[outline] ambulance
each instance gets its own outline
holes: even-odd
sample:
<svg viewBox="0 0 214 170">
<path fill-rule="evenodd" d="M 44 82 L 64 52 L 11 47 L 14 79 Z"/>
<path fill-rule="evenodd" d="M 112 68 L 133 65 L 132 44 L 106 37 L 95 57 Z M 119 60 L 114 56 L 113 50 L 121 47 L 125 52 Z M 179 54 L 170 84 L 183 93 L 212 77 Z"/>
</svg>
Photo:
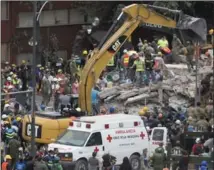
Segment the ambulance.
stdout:
<svg viewBox="0 0 214 170">
<path fill-rule="evenodd" d="M 57 150 L 62 162 L 70 162 L 75 163 L 75 169 L 78 170 L 83 169 L 87 170 L 88 168 L 87 160 L 91 157 L 93 152 L 97 152 L 97 157 L 101 163 L 103 154 L 109 154 L 117 158 L 116 164 L 121 165 L 124 157 L 127 156 L 130 160 L 133 170 L 138 170 L 141 166 L 141 162 L 140 157 L 144 151 L 148 150 L 147 151 L 148 156 L 151 156 L 154 152 L 154 151 L 158 146 L 161 141 L 165 146 L 167 143 L 167 129 L 164 127 L 159 127 L 153 128 L 150 137 L 148 134 L 145 126 L 143 121 L 140 116 L 136 115 L 116 114 L 112 115 L 92 116 L 79 117 L 80 118 L 70 122 L 69 128 L 53 143 L 49 144 L 48 147 L 49 150 Z"/>
</svg>

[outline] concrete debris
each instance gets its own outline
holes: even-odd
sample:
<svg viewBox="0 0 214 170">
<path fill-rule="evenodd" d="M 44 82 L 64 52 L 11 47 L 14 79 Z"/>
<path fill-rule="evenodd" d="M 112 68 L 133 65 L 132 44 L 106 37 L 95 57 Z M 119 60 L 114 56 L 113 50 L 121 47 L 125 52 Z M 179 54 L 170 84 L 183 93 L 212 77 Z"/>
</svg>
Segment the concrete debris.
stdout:
<svg viewBox="0 0 214 170">
<path fill-rule="evenodd" d="M 161 86 L 163 91 L 160 94 L 160 84 L 154 84 L 140 88 L 136 88 L 132 83 L 126 83 L 115 86 L 111 88 L 105 89 L 99 94 L 100 98 L 104 100 L 105 104 L 120 108 L 121 111 L 127 108 L 131 111 L 135 112 L 141 108 L 145 105 L 158 106 L 158 107 L 164 103 L 160 103 L 160 95 L 162 95 L 162 102 L 168 101 L 171 106 L 175 108 L 179 106 L 182 106 L 186 108 L 190 105 L 190 103 L 194 101 L 195 96 L 196 84 L 196 79 L 195 74 L 188 72 L 186 65 L 166 65 L 169 69 L 168 71 L 171 75 L 175 74 L 173 78 L 164 79 Z M 200 87 L 200 82 L 208 73 L 212 73 L 212 68 L 210 67 L 198 68 L 198 87 Z"/>
</svg>

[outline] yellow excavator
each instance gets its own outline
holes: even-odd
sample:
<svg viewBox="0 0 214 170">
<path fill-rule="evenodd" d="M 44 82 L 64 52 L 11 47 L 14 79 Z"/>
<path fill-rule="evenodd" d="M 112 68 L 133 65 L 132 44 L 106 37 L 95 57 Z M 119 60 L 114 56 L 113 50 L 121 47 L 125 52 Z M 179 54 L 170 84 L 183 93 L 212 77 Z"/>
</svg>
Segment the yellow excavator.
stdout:
<svg viewBox="0 0 214 170">
<path fill-rule="evenodd" d="M 100 75 L 108 63 L 111 59 L 118 51 L 126 41 L 131 35 L 135 29 L 143 24 L 154 25 L 171 28 L 177 30 L 181 31 L 184 38 L 190 36 L 194 40 L 198 42 L 206 42 L 207 25 L 205 20 L 200 18 L 194 18 L 187 15 L 183 15 L 181 11 L 168 9 L 166 8 L 149 5 L 139 4 L 133 4 L 122 9 L 122 12 L 112 26 L 103 40 L 98 47 L 98 48 L 93 51 L 93 53 L 82 71 L 82 75 L 80 85 L 79 102 L 79 106 L 81 109 L 89 114 L 91 113 L 91 91 Z M 165 12 L 170 12 L 174 14 L 174 19 L 171 19 L 156 12 L 155 10 L 161 10 Z M 114 29 L 120 24 L 121 18 L 125 18 L 125 20 L 118 30 L 114 32 Z"/>
<path fill-rule="evenodd" d="M 109 61 L 117 52 L 125 42 L 130 36 L 135 29 L 142 24 L 153 24 L 171 28 L 179 28 L 177 24 L 183 25 L 156 12 L 155 12 L 153 8 L 160 9 L 157 7 L 139 4 L 134 4 L 123 8 L 122 12 L 110 29 L 104 39 L 96 49 L 90 53 L 90 57 L 85 66 L 82 72 L 80 88 L 79 101 L 79 106 L 83 112 L 91 113 L 91 91 L 97 80 Z M 67 128 L 71 119 L 70 116 L 64 116 L 59 113 L 42 113 L 38 112 L 36 115 L 36 143 L 47 144 L 55 141 L 58 136 Z M 26 141 L 30 141 L 31 137 L 31 127 L 29 122 L 31 122 L 31 116 L 25 116 L 23 120 L 23 128 L 22 133 L 23 137 Z M 174 11 L 167 9 L 162 8 L 162 10 L 173 12 L 177 15 L 181 12 L 179 11 Z M 196 30 L 195 35 L 199 37 L 203 34 L 203 30 L 199 35 Z M 205 24 L 201 24 L 198 28 L 202 27 L 206 29 L 206 21 Z M 122 27 L 120 24 L 121 18 L 125 17 L 125 21 L 122 20 Z M 113 31 L 116 27 L 120 28 L 116 31 Z M 183 26 L 182 29 L 186 29 Z M 203 37 L 201 39 L 205 40 Z"/>
</svg>

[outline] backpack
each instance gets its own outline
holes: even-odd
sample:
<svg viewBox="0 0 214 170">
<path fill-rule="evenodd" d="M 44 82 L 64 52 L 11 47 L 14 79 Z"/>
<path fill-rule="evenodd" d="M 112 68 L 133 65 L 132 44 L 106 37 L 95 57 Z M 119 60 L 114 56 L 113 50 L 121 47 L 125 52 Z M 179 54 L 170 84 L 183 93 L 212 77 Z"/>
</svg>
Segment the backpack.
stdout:
<svg viewBox="0 0 214 170">
<path fill-rule="evenodd" d="M 194 151 L 194 155 L 198 155 L 202 153 L 203 151 L 203 149 L 201 145 L 197 145 Z"/>
</svg>

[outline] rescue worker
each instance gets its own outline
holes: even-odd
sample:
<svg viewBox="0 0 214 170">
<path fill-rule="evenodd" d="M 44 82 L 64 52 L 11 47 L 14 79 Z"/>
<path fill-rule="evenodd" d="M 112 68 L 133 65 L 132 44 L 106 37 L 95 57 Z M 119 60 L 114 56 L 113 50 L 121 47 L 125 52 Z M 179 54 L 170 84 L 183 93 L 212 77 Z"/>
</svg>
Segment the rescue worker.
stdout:
<svg viewBox="0 0 214 170">
<path fill-rule="evenodd" d="M 113 71 L 115 64 L 115 57 L 113 55 L 112 57 L 108 63 L 107 66 L 107 71 L 109 72 Z"/>
<path fill-rule="evenodd" d="M 11 155 L 12 159 L 12 167 L 14 167 L 16 162 L 17 162 L 17 161 L 19 157 L 19 148 L 21 145 L 17 138 L 17 137 L 16 133 L 11 140 L 10 139 L 8 146 L 9 144 L 9 154 Z"/>
<path fill-rule="evenodd" d="M 42 84 L 42 80 L 44 76 L 44 67 L 39 67 L 38 74 L 38 85 L 37 92 L 40 92 Z"/>
<path fill-rule="evenodd" d="M 88 170 L 97 170 L 99 167 L 99 161 L 96 157 L 97 153 L 95 152 L 93 152 L 92 155 L 93 156 L 89 158 L 88 163 Z"/>
<path fill-rule="evenodd" d="M 136 82 L 137 86 L 139 86 L 140 87 L 142 83 L 143 75 L 145 70 L 144 69 L 145 63 L 140 59 L 139 55 L 136 55 L 135 58 L 137 60 L 135 60 L 133 65 L 132 68 L 136 67 L 136 73 L 135 71 L 136 75 Z"/>
<path fill-rule="evenodd" d="M 23 158 L 20 158 L 18 162 L 17 162 L 15 166 L 15 170 L 25 170 L 26 168 L 25 162 L 24 162 Z"/>
<path fill-rule="evenodd" d="M 34 158 L 36 159 L 34 165 L 34 170 L 49 170 L 49 169 L 45 162 L 43 161 L 41 156 L 39 155 L 38 155 Z"/>
<path fill-rule="evenodd" d="M 161 48 L 168 47 L 169 44 L 168 41 L 164 35 L 161 39 L 159 39 L 157 44 L 159 45 L 157 46 L 163 47 Z"/>
<path fill-rule="evenodd" d="M 153 69 L 155 62 L 151 55 L 152 54 L 148 51 L 147 50 L 145 57 L 145 70 L 146 80 L 145 84 L 148 85 L 150 84 L 148 83 L 152 83 L 154 80 L 155 79 Z"/>
<path fill-rule="evenodd" d="M 197 131 L 207 132 L 209 127 L 209 122 L 208 124 L 207 120 L 205 120 L 204 116 L 200 116 L 200 119 L 196 124 Z"/>
<path fill-rule="evenodd" d="M 150 54 L 155 54 L 155 50 L 154 49 L 151 45 L 151 43 L 148 43 L 148 45 L 145 49 L 145 51 L 146 51 Z"/>
<path fill-rule="evenodd" d="M 85 65 L 87 59 L 88 51 L 87 50 L 83 50 L 81 60 L 81 67 L 82 69 Z"/>
<path fill-rule="evenodd" d="M 155 152 L 152 157 L 153 158 L 151 158 L 154 170 L 163 170 L 163 169 L 165 166 L 165 158 L 163 157 L 162 150 L 161 148 L 157 148 L 155 151 Z"/>
<path fill-rule="evenodd" d="M 6 155 L 4 159 L 6 160 L 2 163 L 1 168 L 3 170 L 12 170 L 12 168 L 11 163 L 12 159 L 10 155 Z"/>
<path fill-rule="evenodd" d="M 180 141 L 176 141 L 176 143 L 174 147 L 172 149 L 172 154 L 175 155 L 181 155 L 184 151 L 184 150 L 181 146 Z M 173 162 L 172 169 L 172 170 L 176 170 L 179 165 L 179 161 L 177 162 Z"/>
<path fill-rule="evenodd" d="M 17 67 L 16 64 L 12 64 L 11 70 L 9 71 L 16 73 L 17 73 L 18 69 L 17 71 Z"/>
<path fill-rule="evenodd" d="M 7 62 L 6 60 L 4 69 L 5 73 L 6 73 L 10 72 L 11 68 L 8 61 Z"/>
<path fill-rule="evenodd" d="M 10 123 L 8 122 L 6 125 L 5 138 L 5 142 L 7 146 L 12 138 L 13 140 L 13 138 L 15 134 L 14 130 L 12 128 Z"/>
<path fill-rule="evenodd" d="M 200 138 L 196 138 L 195 143 L 192 148 L 192 153 L 195 155 L 201 155 L 199 154 L 203 153 L 203 144 L 201 143 L 201 139 Z"/>
<path fill-rule="evenodd" d="M 58 156 L 55 156 L 53 162 L 53 164 L 51 170 L 63 170 L 63 168 L 60 162 L 59 163 L 60 159 Z"/>
<path fill-rule="evenodd" d="M 193 45 L 190 41 L 185 42 L 187 43 L 187 48 L 186 46 L 187 51 L 186 58 L 188 70 L 190 73 L 193 68 L 193 56 L 195 52 L 195 49 Z"/>
<path fill-rule="evenodd" d="M 59 69 L 58 71 L 58 75 L 57 73 L 56 77 L 59 81 L 60 89 L 59 90 L 62 95 L 64 92 L 65 80 L 65 76 L 62 72 L 62 69 Z"/>
<path fill-rule="evenodd" d="M 165 63 L 162 57 L 163 57 L 162 53 L 160 52 L 158 52 L 157 55 L 154 60 L 155 64 L 154 62 L 154 68 L 153 66 L 154 70 L 158 69 L 162 71 L 161 72 L 163 71 L 165 67 L 164 68 L 165 64 Z"/>
<path fill-rule="evenodd" d="M 158 46 L 158 48 L 163 55 L 164 61 L 167 63 L 172 63 L 172 53 L 170 49 L 168 48 L 170 47 L 162 47 Z"/>
<path fill-rule="evenodd" d="M 22 85 L 21 87 L 21 80 L 16 76 L 18 75 L 14 74 L 13 75 L 12 83 L 17 90 L 21 89 Z"/>
<path fill-rule="evenodd" d="M 100 112 L 100 105 L 99 92 L 97 88 L 93 88 L 91 93 L 92 107 L 92 114 L 95 115 L 99 114 Z"/>
<path fill-rule="evenodd" d="M 22 60 L 21 65 L 19 69 L 20 76 L 19 76 L 23 84 L 22 85 L 22 91 L 23 91 L 27 90 L 28 86 L 28 80 L 29 76 L 28 78 L 29 72 L 28 74 L 29 69 L 27 65 L 25 60 Z"/>
<path fill-rule="evenodd" d="M 122 64 L 124 71 L 123 69 L 124 72 L 124 76 L 126 80 L 128 77 L 129 62 L 129 58 L 128 51 L 126 49 L 122 52 L 124 53 L 121 60 L 122 61 L 121 66 Z"/>
<path fill-rule="evenodd" d="M 48 104 L 50 101 L 50 99 L 52 95 L 52 88 L 51 83 L 48 79 L 48 74 L 45 74 L 42 80 L 42 88 L 41 90 L 44 104 L 47 106 L 48 106 Z"/>
<path fill-rule="evenodd" d="M 178 63 L 179 62 L 178 55 L 179 49 L 180 49 L 182 44 L 180 40 L 175 33 L 174 35 L 173 33 L 172 47 L 172 59 L 173 61 L 171 62 L 175 62 Z"/>
</svg>

